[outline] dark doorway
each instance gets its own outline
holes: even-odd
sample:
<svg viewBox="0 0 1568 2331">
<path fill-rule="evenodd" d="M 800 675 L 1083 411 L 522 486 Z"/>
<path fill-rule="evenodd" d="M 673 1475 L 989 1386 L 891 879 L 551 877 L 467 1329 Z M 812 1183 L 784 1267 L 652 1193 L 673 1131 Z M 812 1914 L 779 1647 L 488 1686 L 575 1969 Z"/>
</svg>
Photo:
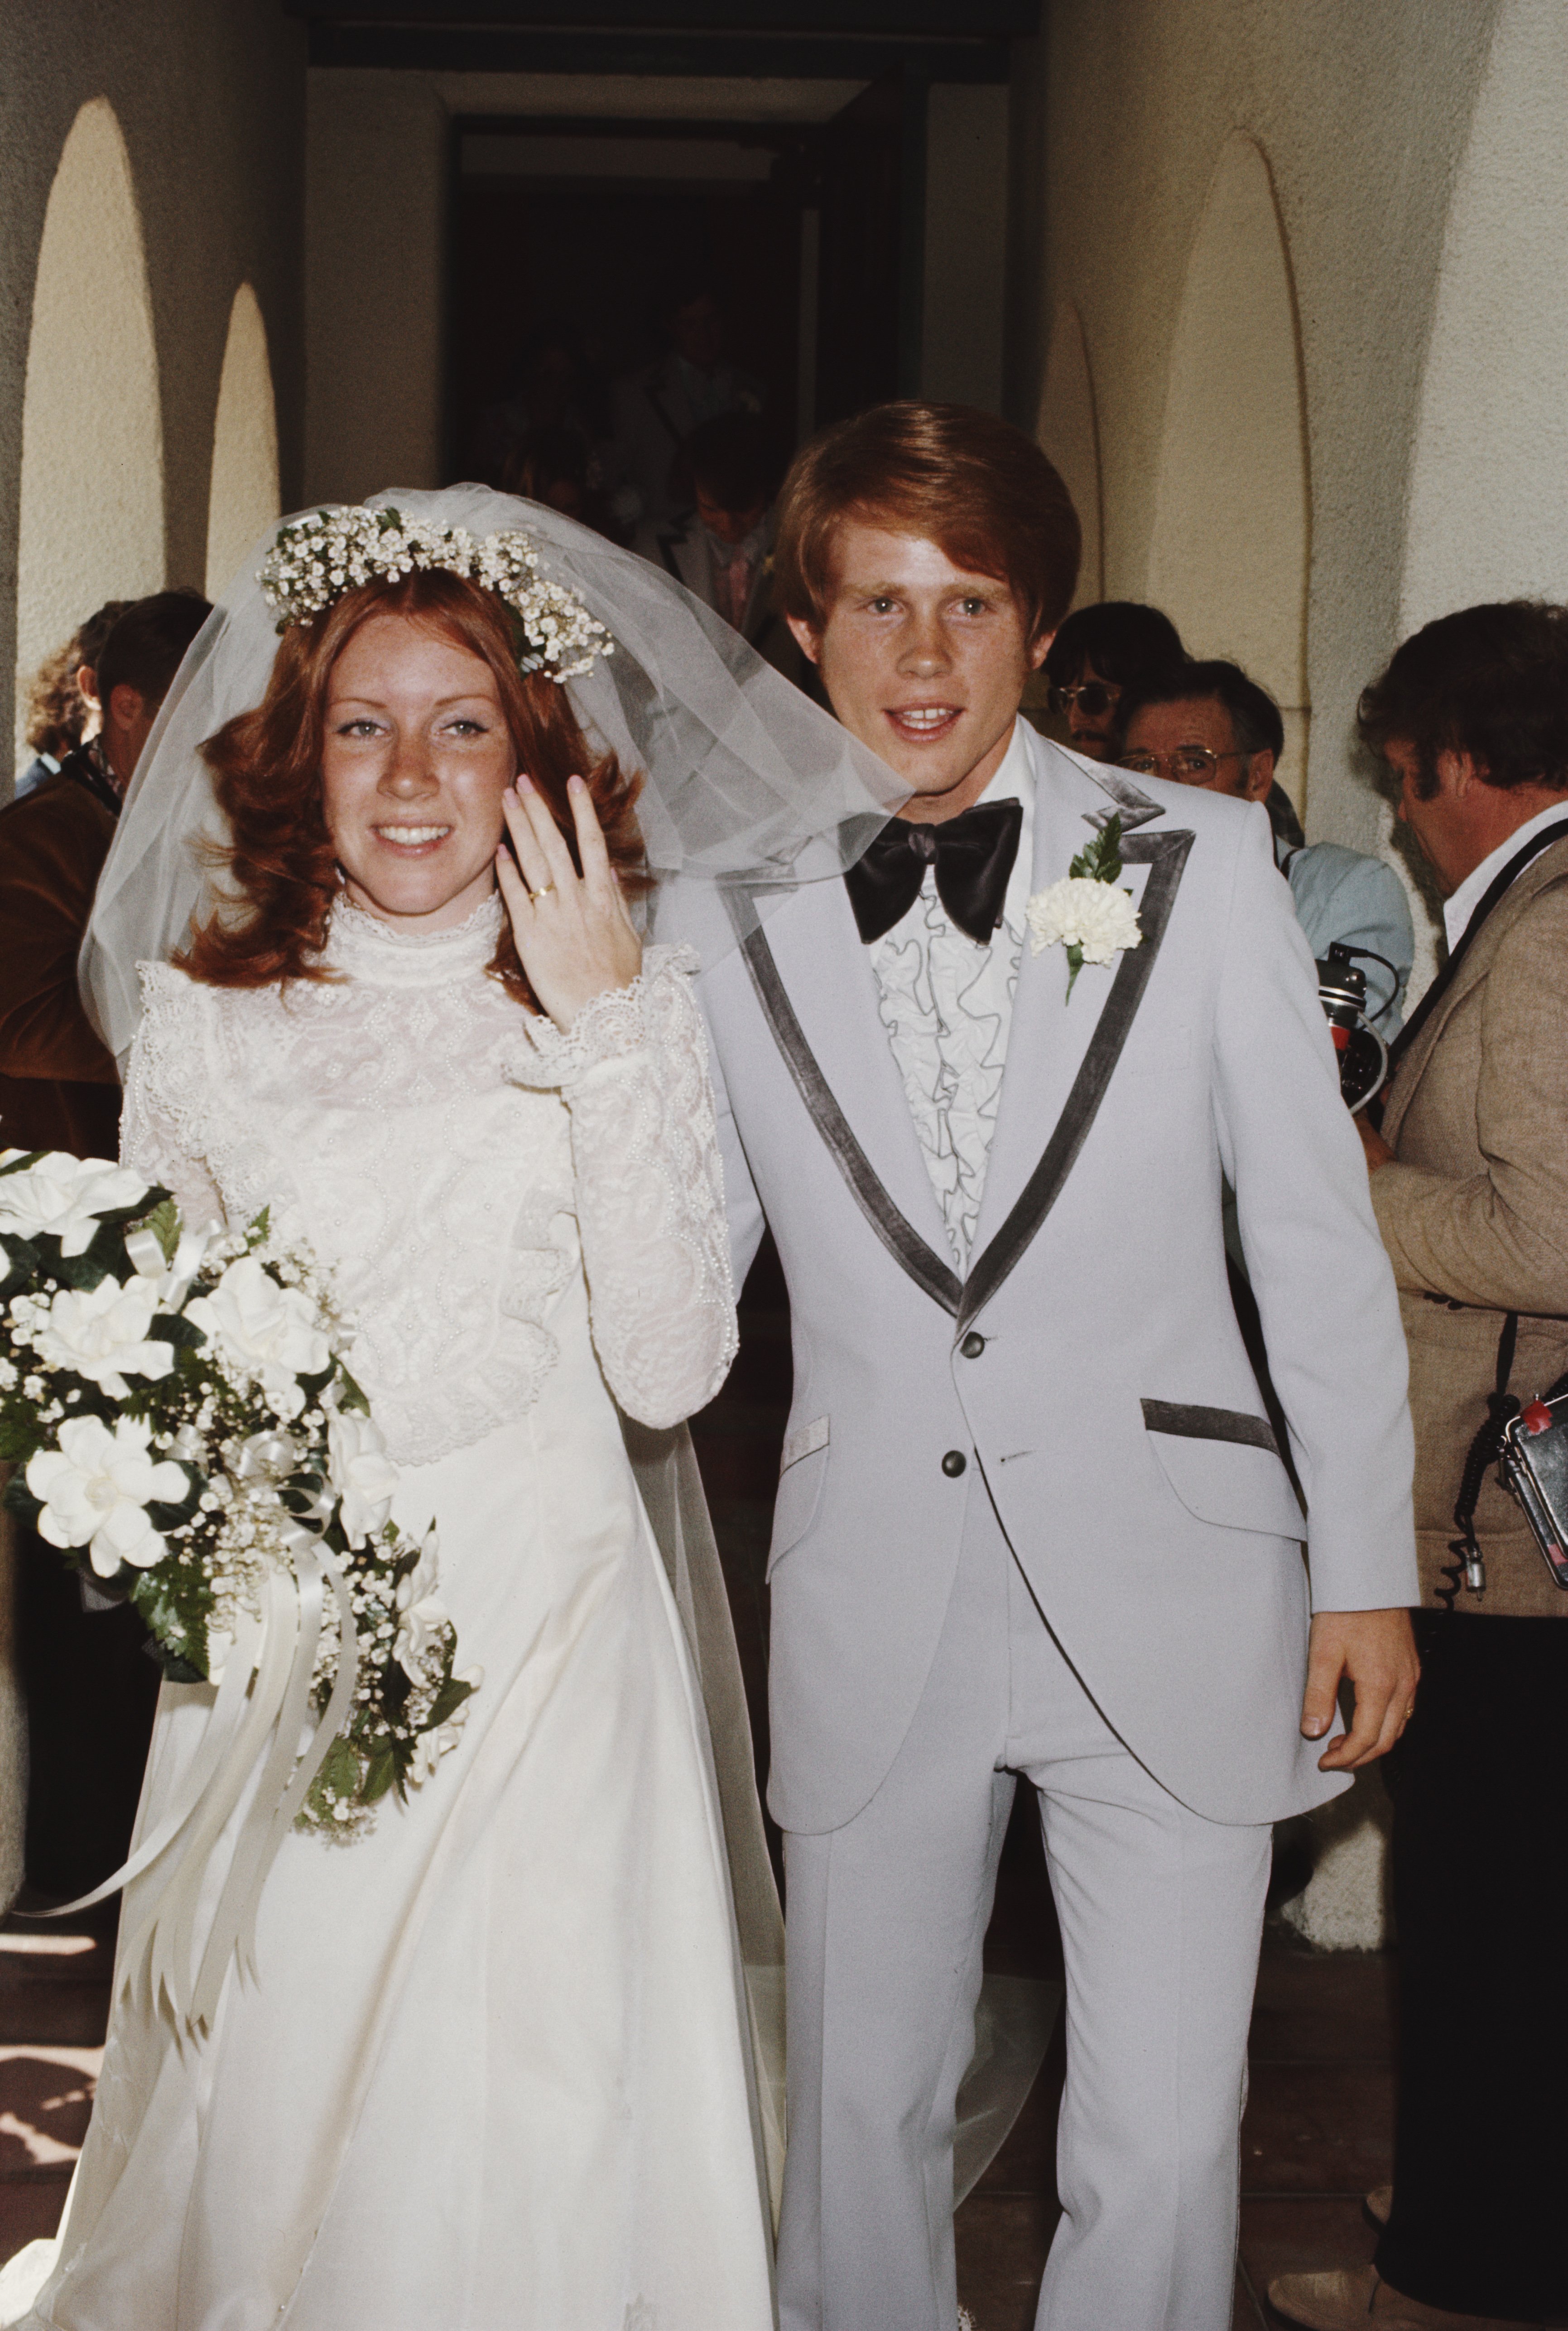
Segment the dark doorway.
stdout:
<svg viewBox="0 0 1568 2331">
<path fill-rule="evenodd" d="M 575 423 L 606 444 L 613 434 L 613 384 L 659 357 L 658 296 L 673 277 L 710 277 L 722 299 L 730 361 L 754 383 L 765 417 L 786 452 L 822 423 L 909 387 L 901 357 L 918 334 L 918 268 L 924 93 L 899 76 L 869 85 L 832 120 L 813 124 L 477 118 L 454 123 L 451 182 L 446 407 L 446 474 L 499 481 L 498 448 L 544 341 L 560 341 L 569 354 Z"/>
</svg>

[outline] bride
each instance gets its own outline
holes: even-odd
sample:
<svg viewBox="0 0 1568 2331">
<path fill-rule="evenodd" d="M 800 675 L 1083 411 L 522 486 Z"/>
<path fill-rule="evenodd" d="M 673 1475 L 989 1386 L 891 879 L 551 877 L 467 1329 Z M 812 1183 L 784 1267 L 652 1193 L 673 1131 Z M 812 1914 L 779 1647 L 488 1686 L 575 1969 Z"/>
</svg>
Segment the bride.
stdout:
<svg viewBox="0 0 1568 2331">
<path fill-rule="evenodd" d="M 458 1744 L 406 1803 L 385 1800 L 374 1834 L 346 1845 L 289 1835 L 261 1899 L 254 1983 L 233 1970 L 204 2039 L 132 1990 L 117 2002 L 94 2114 L 51 2272 L 26 2324 L 87 2331 L 766 2331 L 773 2322 L 770 2231 L 748 2012 L 699 1676 L 628 1454 L 622 1415 L 667 1428 L 713 1396 L 736 1338 L 711 1099 L 689 951 L 642 945 L 635 908 L 646 862 L 717 873 L 822 844 L 839 865 L 886 812 L 873 771 L 660 578 L 548 513 L 461 490 L 334 515 L 280 535 L 260 595 L 243 576 L 178 681 L 101 892 L 89 957 L 105 1031 L 119 1043 L 137 1015 L 126 937 L 148 957 L 127 1078 L 125 1161 L 173 1191 L 188 1221 L 248 1222 L 264 1204 L 329 1266 L 357 1338 L 350 1358 L 400 1470 L 394 1518 L 440 1533 L 443 1600 L 483 1679 Z M 200 1750 L 212 1688 L 166 1685 L 143 1802 L 144 1835 Z M 193 919 L 192 832 L 223 845 L 223 885 Z M 127 1890 L 128 1932 L 168 1877 L 157 1861 Z M 204 1872 L 209 1917 L 243 1805 Z M 477 545 L 451 523 L 470 514 L 509 522 Z"/>
</svg>

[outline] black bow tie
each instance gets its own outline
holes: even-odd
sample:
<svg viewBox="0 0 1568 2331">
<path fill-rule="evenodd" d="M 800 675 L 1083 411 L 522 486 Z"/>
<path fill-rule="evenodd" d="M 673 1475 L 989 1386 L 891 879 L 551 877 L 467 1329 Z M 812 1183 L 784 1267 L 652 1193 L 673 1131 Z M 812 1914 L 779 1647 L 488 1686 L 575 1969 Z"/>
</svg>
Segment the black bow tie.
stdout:
<svg viewBox="0 0 1568 2331">
<path fill-rule="evenodd" d="M 1017 855 L 1022 819 L 1022 802 L 1012 799 L 974 807 L 940 824 L 915 824 L 895 817 L 844 877 L 861 939 L 870 945 L 900 921 L 919 895 L 927 865 L 934 866 L 936 892 L 952 920 L 976 944 L 988 945 L 1002 918 L 1008 882 Z"/>
</svg>

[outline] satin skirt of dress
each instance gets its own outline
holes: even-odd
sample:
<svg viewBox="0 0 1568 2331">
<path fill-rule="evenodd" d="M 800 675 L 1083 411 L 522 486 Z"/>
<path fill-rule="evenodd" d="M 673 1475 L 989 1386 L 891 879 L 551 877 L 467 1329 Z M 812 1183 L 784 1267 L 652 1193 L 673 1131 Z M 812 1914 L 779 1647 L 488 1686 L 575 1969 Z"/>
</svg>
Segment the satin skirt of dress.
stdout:
<svg viewBox="0 0 1568 2331">
<path fill-rule="evenodd" d="M 551 1323 L 563 1356 L 530 1415 L 469 1449 L 402 1475 L 396 1517 L 410 1528 L 440 1523 L 443 1596 L 459 1631 L 459 1665 L 485 1668 L 461 1743 L 406 1804 L 385 1803 L 373 1838 L 344 1845 L 291 1834 L 267 1882 L 259 1921 L 257 1984 L 231 1973 L 211 2037 L 198 2045 L 138 1999 L 116 2007 L 93 2119 L 50 2279 L 27 2324 L 57 2331 L 767 2331 L 774 2320 L 765 2191 L 755 2138 L 746 2013 L 703 1722 L 675 1609 L 591 1347 L 580 1276 Z M 165 1687 L 141 1820 L 151 1822 L 198 1740 L 213 1695 L 207 1687 Z M 122 1932 L 134 1933 L 160 1881 L 156 1870 L 128 1889 Z M 233 1825 L 208 1870 L 208 1914 L 226 1865 Z"/>
</svg>

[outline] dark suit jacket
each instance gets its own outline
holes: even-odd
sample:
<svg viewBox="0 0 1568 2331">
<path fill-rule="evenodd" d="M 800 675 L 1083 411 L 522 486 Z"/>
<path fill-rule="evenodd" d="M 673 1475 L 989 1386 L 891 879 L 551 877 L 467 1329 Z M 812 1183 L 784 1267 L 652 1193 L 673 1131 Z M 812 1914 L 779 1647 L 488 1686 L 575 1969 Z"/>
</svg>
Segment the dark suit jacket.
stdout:
<svg viewBox="0 0 1568 2331">
<path fill-rule="evenodd" d="M 29 794 L 0 810 L 0 1146 L 65 1150 L 81 1156 L 118 1156 L 120 1094 L 115 1062 L 87 1020 L 77 985 L 77 956 L 118 816 L 103 781 L 82 755 L 73 755 Z"/>
</svg>

